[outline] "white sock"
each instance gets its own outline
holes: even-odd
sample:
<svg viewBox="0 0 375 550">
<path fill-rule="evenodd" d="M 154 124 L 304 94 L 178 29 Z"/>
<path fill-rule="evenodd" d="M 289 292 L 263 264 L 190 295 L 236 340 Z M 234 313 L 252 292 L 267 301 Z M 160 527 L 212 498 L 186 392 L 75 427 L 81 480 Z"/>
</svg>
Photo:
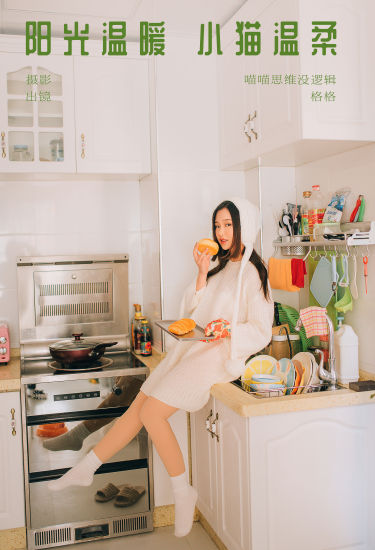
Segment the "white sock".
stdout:
<svg viewBox="0 0 375 550">
<path fill-rule="evenodd" d="M 54 480 L 48 482 L 47 487 L 53 491 L 57 491 L 73 485 L 87 486 L 91 485 L 95 471 L 102 465 L 102 461 L 97 456 L 94 451 L 90 451 L 82 460 L 62 476 L 58 479 Z"/>
<path fill-rule="evenodd" d="M 186 472 L 177 476 L 170 476 L 175 504 L 175 536 L 182 537 L 188 534 L 192 528 L 195 506 L 197 499 L 197 491 L 190 485 L 189 485 Z"/>
<path fill-rule="evenodd" d="M 66 433 L 54 438 L 49 439 L 43 442 L 43 447 L 47 449 L 52 451 L 71 450 L 77 451 L 81 449 L 84 439 L 90 435 L 91 433 L 82 422 Z"/>
</svg>

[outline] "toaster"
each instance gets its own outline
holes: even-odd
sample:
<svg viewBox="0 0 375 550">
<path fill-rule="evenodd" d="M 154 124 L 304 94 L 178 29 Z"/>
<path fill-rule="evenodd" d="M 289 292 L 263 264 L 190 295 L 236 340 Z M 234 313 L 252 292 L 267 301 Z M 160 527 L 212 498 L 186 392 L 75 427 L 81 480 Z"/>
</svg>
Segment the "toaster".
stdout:
<svg viewBox="0 0 375 550">
<path fill-rule="evenodd" d="M 9 363 L 10 357 L 10 346 L 9 331 L 8 327 L 6 323 L 0 320 L 0 365 Z"/>
</svg>

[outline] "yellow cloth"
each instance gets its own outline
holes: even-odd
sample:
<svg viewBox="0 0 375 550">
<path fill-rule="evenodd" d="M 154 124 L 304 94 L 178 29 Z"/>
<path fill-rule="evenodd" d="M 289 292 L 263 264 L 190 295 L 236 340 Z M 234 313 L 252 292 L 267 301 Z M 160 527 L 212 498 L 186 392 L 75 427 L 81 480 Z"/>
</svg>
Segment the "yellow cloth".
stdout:
<svg viewBox="0 0 375 550">
<path fill-rule="evenodd" d="M 295 292 L 300 291 L 300 288 L 292 284 L 292 280 L 291 259 L 279 259 L 272 257 L 269 260 L 269 279 L 271 288 L 276 289 L 285 290 L 291 292 Z"/>
</svg>

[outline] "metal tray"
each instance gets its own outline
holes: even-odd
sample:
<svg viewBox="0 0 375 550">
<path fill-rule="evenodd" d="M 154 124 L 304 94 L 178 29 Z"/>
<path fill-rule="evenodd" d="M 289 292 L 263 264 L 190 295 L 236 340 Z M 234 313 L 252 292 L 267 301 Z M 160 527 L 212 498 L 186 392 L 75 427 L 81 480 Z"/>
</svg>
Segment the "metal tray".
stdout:
<svg viewBox="0 0 375 550">
<path fill-rule="evenodd" d="M 208 336 L 210 337 L 205 336 L 203 328 L 197 325 L 192 331 L 181 336 L 171 333 L 168 329 L 171 323 L 175 322 L 177 320 L 159 320 L 154 322 L 155 324 L 174 338 L 180 341 L 198 341 L 203 339 L 208 340 L 212 340 L 216 337 L 212 336 Z"/>
</svg>

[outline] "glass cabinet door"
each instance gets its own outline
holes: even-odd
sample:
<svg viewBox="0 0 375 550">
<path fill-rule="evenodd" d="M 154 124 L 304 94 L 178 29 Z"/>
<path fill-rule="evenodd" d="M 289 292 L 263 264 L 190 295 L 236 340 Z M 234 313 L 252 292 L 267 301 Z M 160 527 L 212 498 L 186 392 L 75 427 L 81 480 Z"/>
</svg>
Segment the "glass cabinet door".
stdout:
<svg viewBox="0 0 375 550">
<path fill-rule="evenodd" d="M 42 64 L 37 56 L 26 56 L 22 54 L 1 54 L 0 97 L 0 124 L 1 146 L 0 171 L 7 172 L 43 171 L 52 172 L 60 171 L 67 172 L 75 172 L 74 119 L 73 88 L 73 61 L 62 56 L 49 56 Z"/>
</svg>

